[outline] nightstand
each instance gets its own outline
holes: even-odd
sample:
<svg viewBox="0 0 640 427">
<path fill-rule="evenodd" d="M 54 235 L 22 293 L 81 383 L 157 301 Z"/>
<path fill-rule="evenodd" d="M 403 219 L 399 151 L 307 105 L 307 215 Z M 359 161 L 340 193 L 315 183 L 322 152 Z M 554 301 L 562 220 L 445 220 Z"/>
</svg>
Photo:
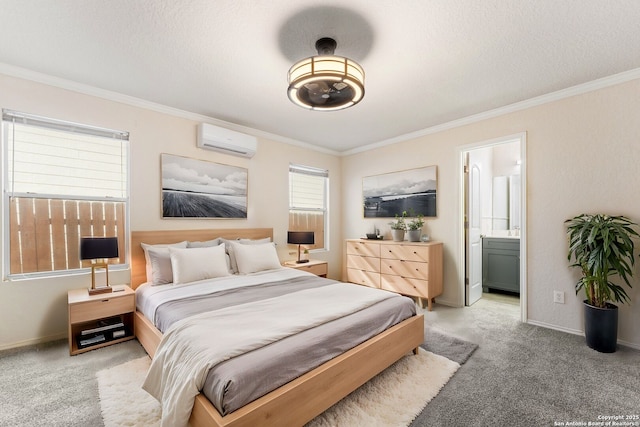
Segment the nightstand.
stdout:
<svg viewBox="0 0 640 427">
<path fill-rule="evenodd" d="M 68 291 L 68 338 L 70 355 L 74 355 L 113 344 L 129 340 L 134 338 L 133 320 L 136 308 L 135 303 L 135 293 L 129 286 L 123 285 L 112 286 L 114 292 L 93 295 L 89 295 L 87 288 L 72 290 Z"/>
<path fill-rule="evenodd" d="M 294 261 L 287 261 L 282 264 L 286 267 L 293 268 L 309 272 L 321 277 L 326 277 L 328 270 L 328 264 L 326 261 L 316 260 L 310 260 L 306 263 L 297 263 Z"/>
</svg>

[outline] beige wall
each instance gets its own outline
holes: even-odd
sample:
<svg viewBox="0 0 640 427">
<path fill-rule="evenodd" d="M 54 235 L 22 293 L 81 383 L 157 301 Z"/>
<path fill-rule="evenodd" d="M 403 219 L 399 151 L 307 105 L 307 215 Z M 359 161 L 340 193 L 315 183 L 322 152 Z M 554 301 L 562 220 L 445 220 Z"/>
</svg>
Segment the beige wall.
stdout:
<svg viewBox="0 0 640 427">
<path fill-rule="evenodd" d="M 272 227 L 281 260 L 296 258 L 288 253 L 296 249 L 285 244 L 288 225 L 288 166 L 290 162 L 328 169 L 330 176 L 330 202 L 333 207 L 330 222 L 330 252 L 313 253 L 312 257 L 329 261 L 330 276 L 339 277 L 341 260 L 340 209 L 341 162 L 339 157 L 259 138 L 257 153 L 251 160 L 199 149 L 194 145 L 197 119 L 191 120 L 11 77 L 0 75 L 0 107 L 65 120 L 130 132 L 131 174 L 131 230 L 217 228 Z M 160 153 L 167 153 L 247 168 L 249 177 L 248 220 L 174 220 L 161 218 L 160 173 Z M 0 349 L 65 337 L 67 332 L 67 290 L 88 286 L 90 279 L 88 273 L 50 279 L 25 280 L 0 283 Z M 129 279 L 128 271 L 110 271 L 110 283 L 126 283 Z M 3 247 L 0 252 L 4 258 Z"/>
<path fill-rule="evenodd" d="M 578 276 L 567 267 L 567 247 L 564 220 L 583 212 L 600 212 L 626 215 L 640 222 L 640 198 L 636 197 L 638 179 L 640 122 L 637 118 L 640 110 L 640 79 L 630 82 L 434 134 L 397 144 L 349 156 L 343 159 L 343 234 L 345 238 L 356 238 L 372 228 L 374 222 L 388 233 L 386 222 L 363 219 L 361 201 L 361 179 L 366 176 L 430 165 L 438 165 L 438 218 L 427 220 L 426 231 L 434 238 L 444 242 L 445 292 L 439 301 L 452 305 L 460 305 L 464 300 L 458 272 L 462 261 L 460 255 L 459 191 L 460 179 L 459 154 L 463 146 L 523 132 L 527 133 L 527 255 L 528 272 L 527 313 L 530 322 L 576 333 L 582 331 L 582 295 L 576 297 L 573 286 Z M 620 306 L 619 340 L 640 348 L 640 265 L 637 265 L 631 293 L 631 306 Z M 553 290 L 564 290 L 566 303 L 562 305 L 553 303 Z"/>
<path fill-rule="evenodd" d="M 330 169 L 331 205 L 330 252 L 313 256 L 330 262 L 330 277 L 339 278 L 341 271 L 343 238 L 358 238 L 376 225 L 388 234 L 387 221 L 363 220 L 361 208 L 362 177 L 430 165 L 438 165 L 438 217 L 427 221 L 426 232 L 445 243 L 445 293 L 438 301 L 458 306 L 462 301 L 459 271 L 460 264 L 459 189 L 460 184 L 459 155 L 462 146 L 527 131 L 527 210 L 528 316 L 531 322 L 574 332 L 582 331 L 581 298 L 574 296 L 573 284 L 578 276 L 567 268 L 564 220 L 582 212 L 603 212 L 627 215 L 640 221 L 640 200 L 635 196 L 636 172 L 640 163 L 639 137 L 640 80 L 634 81 L 405 142 L 341 158 L 260 138 L 257 156 L 245 160 L 195 148 L 195 119 L 191 120 L 11 77 L 0 75 L 0 107 L 131 132 L 131 227 L 138 230 L 216 227 L 273 227 L 281 258 L 293 258 L 285 244 L 287 225 L 287 167 L 290 162 Z M 249 169 L 249 211 L 247 220 L 163 220 L 160 216 L 160 153 L 168 153 L 245 167 Z M 87 286 L 89 277 L 85 274 L 57 278 L 0 283 L 0 349 L 66 336 L 66 290 Z M 631 292 L 632 305 L 620 307 L 620 340 L 640 348 L 640 278 L 638 274 Z M 566 293 L 566 305 L 552 304 L 553 289 Z M 112 283 L 127 282 L 127 271 L 111 273 Z"/>
</svg>

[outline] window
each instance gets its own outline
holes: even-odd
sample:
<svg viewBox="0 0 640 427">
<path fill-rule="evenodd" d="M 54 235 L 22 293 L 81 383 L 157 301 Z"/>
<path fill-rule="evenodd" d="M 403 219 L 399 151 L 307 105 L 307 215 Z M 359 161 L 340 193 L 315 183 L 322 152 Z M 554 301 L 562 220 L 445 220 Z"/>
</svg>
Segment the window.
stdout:
<svg viewBox="0 0 640 427">
<path fill-rule="evenodd" d="M 98 236 L 117 237 L 120 258 L 109 260 L 109 264 L 125 264 L 128 209 L 128 133 L 64 122 L 3 109 L 2 124 L 3 158 L 4 228 L 6 237 L 4 244 L 3 275 L 12 277 L 43 275 L 88 267 L 88 261 L 81 262 L 79 258 L 79 237 Z"/>
<path fill-rule="evenodd" d="M 328 249 L 327 237 L 328 223 L 328 171 L 300 165 L 290 165 L 289 170 L 289 231 L 314 231 L 315 244 L 308 249 Z"/>
</svg>

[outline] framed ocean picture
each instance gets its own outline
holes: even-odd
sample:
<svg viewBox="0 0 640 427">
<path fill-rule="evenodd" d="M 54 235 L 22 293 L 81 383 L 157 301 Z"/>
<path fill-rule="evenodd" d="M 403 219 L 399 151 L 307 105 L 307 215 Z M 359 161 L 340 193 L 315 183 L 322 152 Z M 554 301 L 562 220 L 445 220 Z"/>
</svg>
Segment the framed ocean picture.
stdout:
<svg viewBox="0 0 640 427">
<path fill-rule="evenodd" d="M 437 217 L 436 207 L 437 193 L 437 165 L 371 176 L 363 178 L 363 212 L 365 218 L 391 218 L 402 215 L 405 210 L 410 216 L 422 215 L 426 217 Z"/>
<path fill-rule="evenodd" d="M 244 168 L 167 154 L 162 153 L 161 158 L 162 192 L 162 218 L 196 218 L 247 219 L 247 201 L 248 171 Z"/>
</svg>

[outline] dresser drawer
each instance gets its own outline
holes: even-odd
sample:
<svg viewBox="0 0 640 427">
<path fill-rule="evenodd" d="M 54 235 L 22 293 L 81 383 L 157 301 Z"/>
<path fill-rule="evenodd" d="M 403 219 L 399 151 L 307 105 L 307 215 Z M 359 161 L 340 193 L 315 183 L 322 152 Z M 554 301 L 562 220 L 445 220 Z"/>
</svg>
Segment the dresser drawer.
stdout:
<svg viewBox="0 0 640 427">
<path fill-rule="evenodd" d="M 380 274 L 378 273 L 365 271 L 356 269 L 348 268 L 347 271 L 347 278 L 348 282 L 367 286 L 375 288 L 380 288 Z"/>
<path fill-rule="evenodd" d="M 428 281 L 397 276 L 381 275 L 381 288 L 387 290 L 406 295 L 425 298 L 430 298 L 428 285 Z"/>
<path fill-rule="evenodd" d="M 348 255 L 347 258 L 347 268 L 350 268 L 362 270 L 379 273 L 380 271 L 380 258 L 370 257 L 366 256 Z"/>
<path fill-rule="evenodd" d="M 381 258 L 404 260 L 409 261 L 427 262 L 429 259 L 429 246 L 407 245 L 386 245 L 381 250 Z"/>
<path fill-rule="evenodd" d="M 380 244 L 362 241 L 347 241 L 347 255 L 355 255 L 376 257 L 380 257 Z"/>
<path fill-rule="evenodd" d="M 381 273 L 386 274 L 399 276 L 418 279 L 427 280 L 429 279 L 429 264 L 424 262 L 407 261 L 391 259 L 381 259 Z"/>
<path fill-rule="evenodd" d="M 106 296 L 103 298 L 75 304 L 69 305 L 69 317 L 70 323 L 76 323 L 98 319 L 135 311 L 135 303 L 134 294 L 115 297 L 116 296 Z"/>
</svg>

